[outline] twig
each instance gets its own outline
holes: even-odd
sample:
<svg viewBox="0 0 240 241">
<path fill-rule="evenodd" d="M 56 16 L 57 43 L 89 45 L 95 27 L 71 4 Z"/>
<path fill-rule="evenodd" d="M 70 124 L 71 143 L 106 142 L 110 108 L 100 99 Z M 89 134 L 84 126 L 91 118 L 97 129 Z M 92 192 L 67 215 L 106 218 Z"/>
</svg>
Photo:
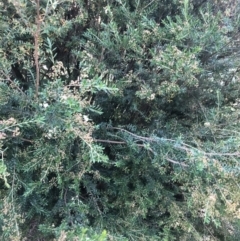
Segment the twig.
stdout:
<svg viewBox="0 0 240 241">
<path fill-rule="evenodd" d="M 169 158 L 166 158 L 166 160 L 172 163 L 180 165 L 184 167 L 188 167 L 190 165 L 187 165 L 187 164 L 175 161 Z"/>
<path fill-rule="evenodd" d="M 3 74 L 8 81 L 17 89 L 19 90 L 19 92 L 23 93 L 21 94 L 26 94 L 11 80 L 9 76 L 5 74 L 1 69 L 0 72 L 1 70 L 1 74 Z"/>
<path fill-rule="evenodd" d="M 142 8 L 142 10 L 143 10 L 153 3 L 155 0 L 152 0 L 152 1 Z"/>
<path fill-rule="evenodd" d="M 95 139 L 92 141 L 99 142 L 107 143 L 114 144 L 128 144 L 126 142 L 120 141 L 105 140 L 101 139 Z"/>
<path fill-rule="evenodd" d="M 14 196 L 14 192 L 15 178 L 15 174 L 16 176 L 15 171 L 15 167 L 14 165 L 14 170 L 13 174 L 12 185 L 11 196 L 12 200 L 11 200 L 12 202 L 12 206 L 13 212 L 15 215 L 15 211 Z M 18 236 L 20 236 L 19 228 L 16 216 L 14 216 L 15 225 L 17 232 Z"/>
<path fill-rule="evenodd" d="M 22 140 L 27 142 L 34 143 L 34 141 L 27 139 L 23 138 L 19 138 Z"/>
<path fill-rule="evenodd" d="M 115 127 L 110 127 L 110 129 L 114 129 L 119 130 L 123 132 L 125 132 L 141 140 L 153 141 L 157 141 L 152 138 L 140 136 L 132 133 L 124 129 Z"/>
<path fill-rule="evenodd" d="M 126 145 L 128 144 L 127 142 L 119 141 L 106 140 L 100 139 L 93 139 L 93 141 L 98 142 L 108 143 L 113 144 L 122 144 Z M 155 154 L 153 150 L 149 147 L 145 148 L 150 151 L 154 154 Z M 143 144 L 136 144 L 137 146 L 142 147 L 147 147 Z"/>
</svg>

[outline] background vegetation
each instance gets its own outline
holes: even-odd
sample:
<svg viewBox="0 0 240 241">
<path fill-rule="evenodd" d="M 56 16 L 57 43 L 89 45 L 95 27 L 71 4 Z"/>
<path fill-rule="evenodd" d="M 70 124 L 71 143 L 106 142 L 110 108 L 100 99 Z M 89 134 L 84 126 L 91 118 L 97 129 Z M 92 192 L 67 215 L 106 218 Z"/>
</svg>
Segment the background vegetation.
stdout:
<svg viewBox="0 0 240 241">
<path fill-rule="evenodd" d="M 239 15 L 240 7 L 238 1 L 214 0 L 160 0 L 75 0 L 1 0 L 0 7 L 0 198 L 0 232 L 1 240 L 18 240 L 33 241 L 56 240 L 60 241 L 71 240 L 184 240 L 240 240 L 240 193 L 239 180 L 240 176 L 239 149 L 240 145 L 239 48 Z"/>
</svg>

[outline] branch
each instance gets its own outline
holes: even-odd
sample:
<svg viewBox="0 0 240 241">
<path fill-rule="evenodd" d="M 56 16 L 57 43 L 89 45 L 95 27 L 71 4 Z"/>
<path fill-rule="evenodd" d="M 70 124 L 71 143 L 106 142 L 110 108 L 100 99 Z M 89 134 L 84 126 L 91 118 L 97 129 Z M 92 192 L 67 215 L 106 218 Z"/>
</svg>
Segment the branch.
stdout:
<svg viewBox="0 0 240 241">
<path fill-rule="evenodd" d="M 195 150 L 200 153 L 206 156 L 235 156 L 239 157 L 240 156 L 240 152 L 228 153 L 214 153 L 210 152 L 210 153 L 204 151 L 200 151 L 200 150 L 192 146 L 185 143 L 182 143 L 178 145 L 174 145 L 174 148 L 179 149 L 184 151 L 189 152 L 194 149 Z M 167 141 L 172 143 L 176 143 L 176 140 L 164 138 L 160 138 L 160 140 L 154 139 L 156 138 L 146 137 L 140 136 L 130 132 L 124 129 L 115 127 L 109 127 L 109 129 L 114 129 L 119 130 L 123 132 L 125 132 L 138 139 L 142 141 L 146 141 L 158 143 L 160 141 L 166 142 Z"/>
<path fill-rule="evenodd" d="M 94 139 L 95 142 L 101 142 L 115 144 L 123 144 L 127 145 L 127 143 L 122 141 L 116 141 L 106 140 L 98 139 Z M 188 167 L 190 165 L 187 165 L 187 164 L 175 161 L 169 158 L 166 158 L 166 160 L 174 164 L 176 164 L 180 165 L 184 167 Z M 148 146 L 147 150 L 151 151 L 154 155 L 154 151 L 150 148 Z M 135 144 L 140 147 L 146 147 L 142 144 Z"/>
<path fill-rule="evenodd" d="M 39 81 L 40 77 L 39 60 L 39 44 L 40 28 L 41 24 L 40 15 L 40 7 L 39 0 L 35 0 L 36 2 L 36 12 L 37 10 L 36 23 L 37 27 L 36 31 L 34 35 L 34 55 L 36 70 L 36 97 L 38 97 Z"/>
</svg>

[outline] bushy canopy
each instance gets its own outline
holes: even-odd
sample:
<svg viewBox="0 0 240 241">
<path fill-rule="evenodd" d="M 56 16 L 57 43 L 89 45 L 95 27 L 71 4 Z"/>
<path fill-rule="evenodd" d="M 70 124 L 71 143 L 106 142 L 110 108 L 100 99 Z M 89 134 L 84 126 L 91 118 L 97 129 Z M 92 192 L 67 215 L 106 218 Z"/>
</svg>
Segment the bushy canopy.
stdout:
<svg viewBox="0 0 240 241">
<path fill-rule="evenodd" d="M 148 0 L 61 0 L 3 0 L 0 4 L 0 196 L 1 201 L 0 228 L 1 240 L 146 240 L 240 240 L 240 226 L 239 149 L 240 145 L 239 50 L 239 4 L 237 0 L 228 1 L 188 0 Z"/>
</svg>

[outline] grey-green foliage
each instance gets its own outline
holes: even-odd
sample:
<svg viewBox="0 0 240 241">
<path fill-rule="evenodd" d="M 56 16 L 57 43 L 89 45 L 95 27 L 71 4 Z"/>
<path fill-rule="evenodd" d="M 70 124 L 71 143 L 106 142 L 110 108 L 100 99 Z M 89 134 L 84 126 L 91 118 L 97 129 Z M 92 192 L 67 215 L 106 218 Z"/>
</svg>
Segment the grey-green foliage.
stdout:
<svg viewBox="0 0 240 241">
<path fill-rule="evenodd" d="M 36 98 L 36 65 L 34 57 L 34 40 L 37 24 L 35 17 L 36 5 L 32 2 L 5 0 L 1 3 L 0 82 L 0 146 L 2 155 L 0 168 L 2 211 L 0 216 L 1 238 L 5 240 L 31 240 L 37 237 L 42 240 L 158 240 L 199 240 L 211 238 L 215 240 L 235 240 L 238 236 L 239 167 L 239 125 L 237 57 L 232 54 L 235 48 L 233 34 L 237 32 L 237 24 L 229 31 L 222 25 L 226 16 L 208 1 L 152 1 L 75 1 L 40 1 L 41 25 L 39 40 L 39 58 L 40 76 L 39 93 Z"/>
</svg>

